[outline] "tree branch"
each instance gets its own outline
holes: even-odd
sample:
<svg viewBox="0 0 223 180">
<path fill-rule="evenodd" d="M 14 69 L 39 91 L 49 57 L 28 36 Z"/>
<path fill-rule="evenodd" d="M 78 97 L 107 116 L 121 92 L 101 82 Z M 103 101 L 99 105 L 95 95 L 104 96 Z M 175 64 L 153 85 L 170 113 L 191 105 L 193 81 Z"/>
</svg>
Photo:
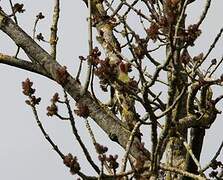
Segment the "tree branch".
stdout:
<svg viewBox="0 0 223 180">
<path fill-rule="evenodd" d="M 55 0 L 55 4 L 53 14 L 53 21 L 50 29 L 51 31 L 50 41 L 51 49 L 51 55 L 54 60 L 56 59 L 56 50 L 58 38 L 57 36 L 58 24 L 59 17 L 60 7 L 60 0 Z"/>
<path fill-rule="evenodd" d="M 80 101 L 84 104 L 87 105 L 90 112 L 89 116 L 109 135 L 123 147 L 126 147 L 127 142 L 130 135 L 130 131 L 128 130 L 121 124 L 119 119 L 106 107 L 104 107 L 95 101 L 89 92 L 82 96 L 81 95 L 83 88 L 80 83 L 73 78 L 67 71 L 63 72 L 66 77 L 61 80 L 63 80 L 61 83 L 60 71 L 64 70 L 62 66 L 56 61 L 53 61 L 52 57 L 43 49 L 28 35 L 17 25 L 2 11 L 0 11 L 0 29 L 8 35 L 15 43 L 21 47 L 24 51 L 31 59 L 35 63 L 40 64 L 45 71 L 49 73 L 52 79 L 56 81 L 63 86 L 63 87 L 70 95 L 76 102 Z M 138 157 L 141 153 L 138 148 L 140 142 L 135 138 L 132 145 L 130 152 L 134 157 Z"/>
<path fill-rule="evenodd" d="M 40 65 L 24 60 L 7 55 L 0 53 L 0 63 L 8 65 L 19 68 L 20 69 L 26 70 L 31 72 L 36 73 L 49 78 L 52 79 L 51 75 L 44 70 Z"/>
</svg>

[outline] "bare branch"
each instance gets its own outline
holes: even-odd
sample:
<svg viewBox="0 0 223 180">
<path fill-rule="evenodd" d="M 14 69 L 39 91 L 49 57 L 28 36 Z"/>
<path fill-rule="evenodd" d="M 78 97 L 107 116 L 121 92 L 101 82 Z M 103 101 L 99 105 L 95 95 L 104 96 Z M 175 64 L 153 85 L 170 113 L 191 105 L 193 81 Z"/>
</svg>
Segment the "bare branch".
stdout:
<svg viewBox="0 0 223 180">
<path fill-rule="evenodd" d="M 206 171 L 217 158 L 220 154 L 221 151 L 223 147 L 223 140 L 217 151 L 212 159 L 205 167 L 200 170 L 200 172 L 202 172 Z"/>
<path fill-rule="evenodd" d="M 50 53 L 52 57 L 52 59 L 56 60 L 56 48 L 58 39 L 57 35 L 58 25 L 59 16 L 60 8 L 60 0 L 54 0 L 55 5 L 54 6 L 53 16 L 52 21 L 53 19 L 52 24 L 50 30 L 51 30 L 50 41 L 51 49 L 51 53 Z"/>
<path fill-rule="evenodd" d="M 223 55 L 220 60 L 216 66 L 210 74 L 209 76 L 210 78 L 219 67 L 221 65 L 223 61 Z"/>
<path fill-rule="evenodd" d="M 82 96 L 81 95 L 83 88 L 78 81 L 77 81 L 66 71 L 66 77 L 65 82 L 61 82 L 64 88 L 71 96 L 75 101 L 80 101 L 87 105 L 90 112 L 90 117 L 95 120 L 95 121 L 103 130 L 117 141 L 121 145 L 125 148 L 130 133 L 127 129 L 122 126 L 119 119 L 106 107 L 102 106 L 95 101 L 92 97 L 89 92 Z M 54 80 L 58 82 L 59 78 L 58 71 L 63 67 L 55 61 L 53 61 L 51 56 L 44 50 L 30 37 L 18 26 L 9 18 L 2 12 L 0 14 L 0 29 L 10 36 L 15 42 L 20 45 L 20 46 L 31 59 L 35 63 L 39 63 L 45 71 L 51 75 Z M 138 150 L 137 145 L 139 142 L 135 138 L 131 149 L 131 153 L 135 158 L 141 154 Z"/>
<path fill-rule="evenodd" d="M 123 162 L 120 172 L 122 172 L 120 173 L 125 172 L 127 162 L 130 151 L 131 146 L 135 135 L 136 134 L 138 129 L 142 123 L 140 121 L 136 123 L 130 135 L 128 142 L 126 146 L 126 151 L 124 157 L 123 155 L 122 164 Z"/>
<path fill-rule="evenodd" d="M 199 176 L 201 175 L 196 175 L 180 169 L 173 167 L 166 166 L 164 165 L 160 165 L 160 168 L 166 171 L 178 173 L 176 174 L 180 174 L 184 176 L 189 177 L 195 180 L 206 180 L 206 178 Z"/>
<path fill-rule="evenodd" d="M 189 143 L 188 145 L 186 141 L 182 139 L 183 141 L 183 143 L 187 151 L 190 155 L 193 160 L 197 166 L 199 171 L 200 169 L 201 171 L 201 166 L 198 160 L 195 156 L 192 150 L 189 145 Z"/>
<path fill-rule="evenodd" d="M 207 58 L 212 51 L 219 40 L 223 32 L 223 28 L 221 28 L 220 31 L 215 38 L 213 43 L 211 44 L 210 48 L 209 48 L 207 53 L 206 54 L 203 58 L 199 65 L 200 66 Z"/>
<path fill-rule="evenodd" d="M 39 64 L 37 64 L 24 60 L 11 56 L 0 53 L 0 63 L 5 64 L 25 70 L 42 75 L 51 79 L 52 79 L 51 75 L 44 70 Z"/>
<path fill-rule="evenodd" d="M 73 132 L 73 133 L 81 147 L 84 153 L 86 158 L 93 168 L 98 174 L 100 174 L 100 170 L 94 162 L 91 157 L 88 151 L 80 137 L 76 128 L 75 123 L 74 117 L 72 112 L 68 98 L 67 94 L 64 90 L 64 95 L 65 101 L 68 111 L 70 122 Z"/>
<path fill-rule="evenodd" d="M 163 114 L 161 114 L 157 116 L 156 115 L 157 119 L 159 119 L 164 116 L 170 111 L 174 108 L 181 98 L 186 91 L 186 89 L 188 88 L 184 87 L 180 94 L 179 93 L 179 97 L 178 95 L 175 100 L 172 104 L 172 105 L 167 108 L 164 112 L 161 113 Z"/>
<path fill-rule="evenodd" d="M 88 23 L 88 42 L 89 50 L 88 63 L 87 74 L 86 81 L 84 85 L 84 88 L 82 94 L 85 94 L 87 92 L 90 82 L 92 70 L 92 54 L 93 48 L 92 31 L 92 4 L 91 0 L 88 0 L 88 8 L 89 12 Z"/>
<path fill-rule="evenodd" d="M 64 155 L 60 150 L 58 147 L 52 140 L 45 130 L 40 120 L 39 119 L 38 112 L 37 114 L 36 106 L 33 104 L 31 104 L 31 106 L 34 116 L 36 120 L 37 124 L 39 127 L 42 133 L 46 139 L 51 145 L 53 148 L 62 159 L 64 159 L 65 156 Z"/>
<path fill-rule="evenodd" d="M 173 44 L 174 45 L 176 45 L 178 33 L 182 19 L 183 19 L 186 9 L 186 8 L 188 4 L 188 1 L 190 0 L 185 0 L 182 8 L 181 13 L 177 21 L 175 28 L 174 36 L 173 39 L 174 37 Z"/>
<path fill-rule="evenodd" d="M 205 18 L 207 14 L 211 4 L 211 0 L 206 0 L 204 11 L 203 11 L 201 16 L 197 24 L 198 28 L 199 27 Z"/>
</svg>

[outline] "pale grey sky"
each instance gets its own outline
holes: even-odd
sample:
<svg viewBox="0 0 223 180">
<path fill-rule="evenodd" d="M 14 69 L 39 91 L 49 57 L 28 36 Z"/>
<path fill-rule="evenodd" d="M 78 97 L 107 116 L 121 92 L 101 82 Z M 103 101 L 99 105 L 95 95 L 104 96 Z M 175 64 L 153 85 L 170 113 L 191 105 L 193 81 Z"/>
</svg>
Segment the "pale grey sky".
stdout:
<svg viewBox="0 0 223 180">
<path fill-rule="evenodd" d="M 21 82 L 28 77 L 34 82 L 34 87 L 37 89 L 36 94 L 42 97 L 42 101 L 39 107 L 40 117 L 48 132 L 64 153 L 71 153 L 79 157 L 83 155 L 81 150 L 72 134 L 69 123 L 53 118 L 48 118 L 45 114 L 47 105 L 49 105 L 49 101 L 55 91 L 61 92 L 61 88 L 55 83 L 43 77 L 0 64 L 0 81 L 1 85 L 0 94 L 0 119 L 1 123 L 0 128 L 0 179 L 8 180 L 12 180 L 16 179 L 21 180 L 58 179 L 65 179 L 70 180 L 75 178 L 69 174 L 69 169 L 64 166 L 61 160 L 42 135 L 36 124 L 30 108 L 24 103 L 25 97 L 22 93 L 21 86 Z M 63 0 L 61 3 L 61 16 L 59 22 L 59 32 L 58 59 L 60 63 L 67 66 L 69 70 L 73 75 L 77 68 L 78 55 L 86 55 L 88 51 L 87 44 L 87 25 L 86 20 L 87 14 L 87 10 L 84 4 L 81 0 Z M 49 33 L 53 0 L 25 0 L 15 1 L 14 2 L 24 3 L 26 10 L 24 14 L 18 15 L 19 23 L 23 29 L 31 35 L 35 17 L 40 11 L 47 17 L 38 24 L 37 32 L 42 32 L 47 39 Z M 222 17 L 222 0 L 216 0 L 212 2 L 212 7 L 204 24 L 203 34 L 196 43 L 196 48 L 192 49 L 191 53 L 195 55 L 203 51 L 207 50 L 209 46 L 216 34 L 223 25 Z M 204 159 L 208 159 L 212 156 L 216 149 L 214 148 L 222 141 L 221 123 L 222 115 L 220 115 L 217 122 L 213 126 L 213 130 L 207 134 L 206 142 L 208 142 L 203 151 L 204 155 Z M 0 32 L 0 52 L 7 53 L 13 55 L 17 48 L 7 36 Z M 80 133 L 86 141 L 87 146 L 94 152 L 89 136 L 84 125 L 84 119 L 77 118 L 77 125 Z M 203 0 L 197 0 L 197 5 L 187 10 L 190 12 L 189 19 L 194 23 L 196 22 L 202 9 Z M 223 54 L 223 41 L 222 39 L 211 56 L 219 59 Z M 105 134 L 100 130 L 96 129 L 95 133 L 97 138 L 100 142 L 104 141 Z M 84 159 L 79 159 L 84 172 L 92 171 Z M 9 12 L 8 8 L 9 4 L 8 0 L 1 0 L 0 5 Z M 222 88 L 217 88 L 218 93 L 222 94 Z M 48 48 L 46 44 L 40 43 L 41 46 Z M 110 148 L 110 152 L 114 152 L 114 148 Z M 25 57 L 21 52 L 21 57 Z M 120 153 L 119 148 L 116 153 Z M 112 142 L 110 146 L 114 147 Z M 218 105 L 222 107 L 222 103 Z M 97 155 L 93 158 L 97 159 Z M 103 145 L 108 145 L 107 142 Z"/>
</svg>

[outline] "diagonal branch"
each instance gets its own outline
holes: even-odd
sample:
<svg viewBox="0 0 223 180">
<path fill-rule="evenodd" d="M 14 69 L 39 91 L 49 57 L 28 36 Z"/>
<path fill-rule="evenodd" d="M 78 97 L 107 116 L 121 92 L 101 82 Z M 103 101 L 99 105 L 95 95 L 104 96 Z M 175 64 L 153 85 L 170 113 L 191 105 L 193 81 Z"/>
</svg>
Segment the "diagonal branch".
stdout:
<svg viewBox="0 0 223 180">
<path fill-rule="evenodd" d="M 44 70 L 40 65 L 24 60 L 11 56 L 0 53 L 0 63 L 8 65 L 19 68 L 19 69 L 23 69 L 28 71 L 42 75 L 51 79 L 52 79 L 51 75 Z"/>
<path fill-rule="evenodd" d="M 205 7 L 199 20 L 197 24 L 198 27 L 201 25 L 205 18 L 207 14 L 211 4 L 211 0 L 206 0 Z"/>
<path fill-rule="evenodd" d="M 136 123 L 130 135 L 128 142 L 126 146 L 126 151 L 124 156 L 122 160 L 123 162 L 121 169 L 120 173 L 121 171 L 121 173 L 124 172 L 125 172 L 127 162 L 129 155 L 130 150 L 132 143 L 133 140 L 135 135 L 136 135 L 137 131 L 142 123 L 140 121 Z"/>
<path fill-rule="evenodd" d="M 87 105 L 90 112 L 89 116 L 111 137 L 123 147 L 126 147 L 127 142 L 130 135 L 130 131 L 128 130 L 121 124 L 119 119 L 106 107 L 104 107 L 94 100 L 94 99 L 88 91 L 85 95 L 81 95 L 83 88 L 80 83 L 73 78 L 66 70 L 63 75 L 65 75 L 65 79 L 61 82 L 61 78 L 59 73 L 63 68 L 57 61 L 53 61 L 52 57 L 43 49 L 28 35 L 17 25 L 9 18 L 7 16 L 3 11 L 0 11 L 0 29 L 5 33 L 18 45 L 23 49 L 26 54 L 30 57 L 33 62 L 41 65 L 44 70 L 49 73 L 53 80 L 58 81 L 76 102 L 80 101 L 84 104 Z M 130 152 L 134 157 L 138 157 L 143 153 L 139 151 L 138 146 L 140 142 L 135 138 L 132 145 Z"/>
<path fill-rule="evenodd" d="M 63 160 L 65 156 L 64 155 L 60 150 L 58 147 L 50 137 L 47 133 L 42 124 L 39 118 L 36 107 L 34 107 L 36 106 L 32 104 L 31 106 L 33 113 L 35 117 L 35 119 L 37 123 L 37 124 L 45 138 L 50 144 L 59 156 L 60 156 Z"/>
</svg>

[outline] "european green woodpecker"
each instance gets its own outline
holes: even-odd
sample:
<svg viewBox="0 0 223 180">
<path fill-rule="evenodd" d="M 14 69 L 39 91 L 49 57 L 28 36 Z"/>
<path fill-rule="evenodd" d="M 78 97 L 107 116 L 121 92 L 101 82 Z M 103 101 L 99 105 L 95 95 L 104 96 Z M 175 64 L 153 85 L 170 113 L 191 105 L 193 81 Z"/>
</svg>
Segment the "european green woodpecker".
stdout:
<svg viewBox="0 0 223 180">
<path fill-rule="evenodd" d="M 128 64 L 126 63 L 121 62 L 121 64 L 120 62 L 118 69 L 119 67 L 118 76 L 118 80 L 122 81 L 123 83 L 127 83 L 131 80 L 130 79 L 128 75 Z"/>
</svg>

